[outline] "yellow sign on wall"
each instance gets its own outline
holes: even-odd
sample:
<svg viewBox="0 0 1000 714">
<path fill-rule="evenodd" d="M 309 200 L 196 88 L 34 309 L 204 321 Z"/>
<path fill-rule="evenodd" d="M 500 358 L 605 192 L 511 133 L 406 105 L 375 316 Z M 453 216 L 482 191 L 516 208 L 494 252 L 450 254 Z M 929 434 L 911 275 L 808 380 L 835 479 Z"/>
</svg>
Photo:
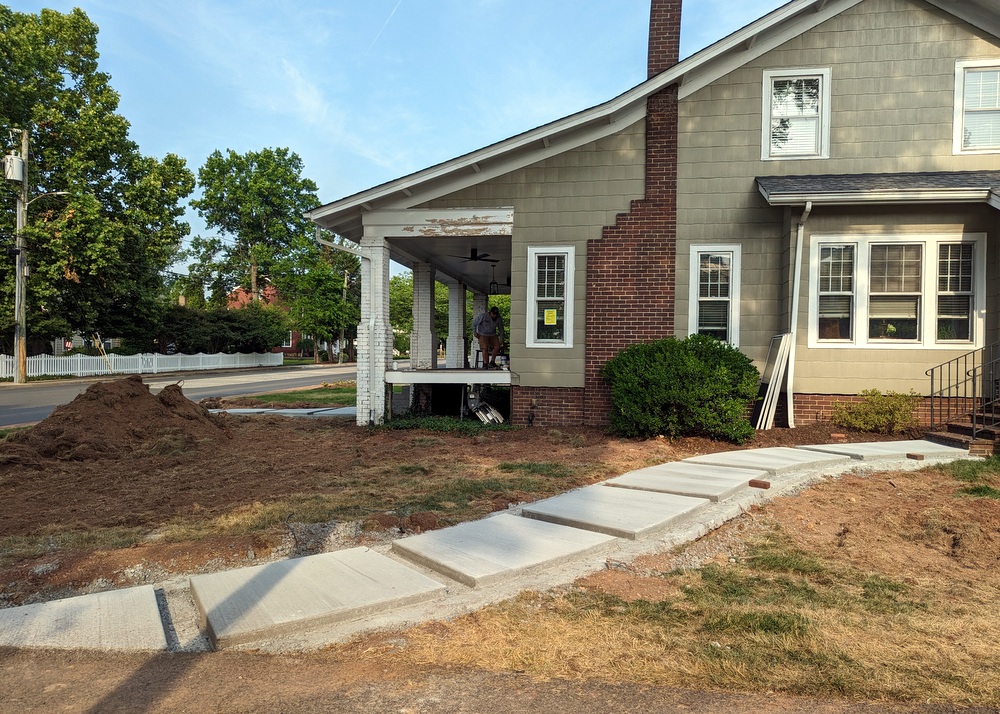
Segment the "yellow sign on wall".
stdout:
<svg viewBox="0 0 1000 714">
<path fill-rule="evenodd" d="M 553 326 L 557 325 L 557 309 L 544 309 L 544 325 L 549 326 Z"/>
</svg>

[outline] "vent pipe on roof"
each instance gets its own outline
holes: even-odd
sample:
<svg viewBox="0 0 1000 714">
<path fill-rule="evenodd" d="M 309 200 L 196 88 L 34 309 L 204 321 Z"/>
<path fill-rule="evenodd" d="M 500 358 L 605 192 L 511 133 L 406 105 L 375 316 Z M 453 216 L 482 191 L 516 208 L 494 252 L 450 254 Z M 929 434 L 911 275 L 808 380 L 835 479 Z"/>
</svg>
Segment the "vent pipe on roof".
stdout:
<svg viewBox="0 0 1000 714">
<path fill-rule="evenodd" d="M 681 8 L 682 4 L 681 0 L 651 0 L 647 64 L 648 77 L 652 77 L 664 71 L 677 64 L 679 59 Z"/>
</svg>

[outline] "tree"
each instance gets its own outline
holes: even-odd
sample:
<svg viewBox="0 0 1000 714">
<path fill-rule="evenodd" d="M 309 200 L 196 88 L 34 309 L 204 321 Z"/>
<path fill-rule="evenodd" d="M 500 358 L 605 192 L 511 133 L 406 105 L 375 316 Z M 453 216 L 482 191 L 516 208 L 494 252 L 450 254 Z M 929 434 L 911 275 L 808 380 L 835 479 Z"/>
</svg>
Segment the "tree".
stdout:
<svg viewBox="0 0 1000 714">
<path fill-rule="evenodd" d="M 255 302 L 260 299 L 265 280 L 273 277 L 276 264 L 297 242 L 311 235 L 313 225 L 302 214 L 318 204 L 316 183 L 301 176 L 303 161 L 286 147 L 239 154 L 229 148 L 224 156 L 218 149 L 210 155 L 197 174 L 203 197 L 191 202 L 208 225 L 233 241 L 230 245 L 203 243 L 203 247 L 212 249 L 201 255 L 202 261 L 209 260 L 229 291 L 240 285 L 249 290 Z"/>
<path fill-rule="evenodd" d="M 276 264 L 274 281 L 282 304 L 288 308 L 292 325 L 300 332 L 314 336 L 314 357 L 319 361 L 319 352 L 315 347 L 318 341 L 333 341 L 340 331 L 356 325 L 360 318 L 360 259 L 354 255 L 319 245 L 314 240 L 298 239 Z"/>
<path fill-rule="evenodd" d="M 45 9 L 35 16 L 0 6 L 0 142 L 17 129 L 28 130 L 30 150 L 26 163 L 31 204 L 24 236 L 30 270 L 27 298 L 29 335 L 55 337 L 71 331 L 128 337 L 144 334 L 159 308 L 163 288 L 162 271 L 173 262 L 189 227 L 178 219 L 183 215 L 183 201 L 194 188 L 194 177 L 180 157 L 168 154 L 162 161 L 142 155 L 128 136 L 129 123 L 117 112 L 119 95 L 111 88 L 108 75 L 98 71 L 97 27 L 80 9 L 64 14 Z M 13 326 L 13 262 L 0 258 L 0 329 L 6 334 Z M 0 189 L 0 233 L 13 235 L 16 183 L 5 181 Z M 18 149 L 18 141 L 5 149 Z"/>
</svg>

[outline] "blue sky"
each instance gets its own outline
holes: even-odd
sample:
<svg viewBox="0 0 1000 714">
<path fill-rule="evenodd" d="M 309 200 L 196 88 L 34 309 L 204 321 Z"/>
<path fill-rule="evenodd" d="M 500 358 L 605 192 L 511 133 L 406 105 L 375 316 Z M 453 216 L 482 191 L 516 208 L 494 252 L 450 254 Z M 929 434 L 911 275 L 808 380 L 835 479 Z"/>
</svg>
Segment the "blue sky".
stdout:
<svg viewBox="0 0 1000 714">
<path fill-rule="evenodd" d="M 183 156 L 195 172 L 214 149 L 244 151 L 287 146 L 304 159 L 305 175 L 318 183 L 320 201 L 329 202 L 495 142 L 610 99 L 644 80 L 649 0 L 384 0 L 1 0 L 17 11 L 36 13 L 44 6 L 64 12 L 80 6 L 99 27 L 100 69 L 109 74 L 122 99 L 119 110 L 132 124 L 131 134 L 144 153 L 160 157 L 170 152 Z M 683 12 L 682 56 L 688 56 L 783 4 L 784 0 L 685 0 Z M 190 215 L 193 232 L 205 234 L 204 226 Z"/>
</svg>

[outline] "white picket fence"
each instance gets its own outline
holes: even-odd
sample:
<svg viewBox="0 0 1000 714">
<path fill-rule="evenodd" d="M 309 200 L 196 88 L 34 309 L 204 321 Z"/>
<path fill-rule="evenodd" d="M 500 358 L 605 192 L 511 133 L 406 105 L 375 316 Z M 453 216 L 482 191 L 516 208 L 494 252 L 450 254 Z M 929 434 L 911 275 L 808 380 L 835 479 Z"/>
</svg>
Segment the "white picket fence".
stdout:
<svg viewBox="0 0 1000 714">
<path fill-rule="evenodd" d="M 188 355 L 182 354 L 168 355 L 145 353 L 131 356 L 108 354 L 107 358 L 81 355 L 60 356 L 40 355 L 27 358 L 27 374 L 28 378 L 42 376 L 75 376 L 80 377 L 116 374 L 154 374 L 168 372 L 272 366 L 282 366 L 284 355 L 280 353 L 242 354 L 202 354 Z M 15 361 L 13 356 L 0 354 L 0 378 L 13 378 Z"/>
</svg>

